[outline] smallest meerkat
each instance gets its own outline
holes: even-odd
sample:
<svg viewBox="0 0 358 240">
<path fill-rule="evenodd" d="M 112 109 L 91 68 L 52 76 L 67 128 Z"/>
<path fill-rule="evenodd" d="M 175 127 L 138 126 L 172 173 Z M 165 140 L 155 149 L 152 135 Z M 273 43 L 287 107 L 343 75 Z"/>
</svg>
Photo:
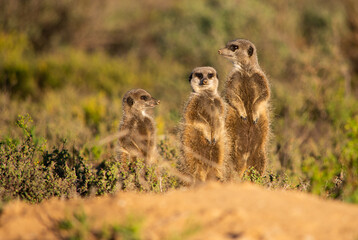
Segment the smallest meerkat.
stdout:
<svg viewBox="0 0 358 240">
<path fill-rule="evenodd" d="M 225 146 L 225 106 L 223 101 L 217 91 L 219 82 L 215 68 L 211 67 L 197 67 L 192 72 L 189 78 L 189 81 L 193 90 L 185 107 L 183 115 L 183 122 L 181 134 L 181 147 L 183 158 L 183 171 L 191 176 L 195 182 L 196 180 L 205 181 L 208 179 L 215 179 L 223 180 L 223 166 Z"/>
<path fill-rule="evenodd" d="M 144 159 L 146 163 L 152 164 L 155 160 L 156 146 L 156 138 L 155 123 L 153 117 L 146 111 L 149 109 L 154 107 L 160 103 L 160 101 L 154 98 L 146 91 L 142 89 L 132 89 L 125 94 L 122 101 L 123 109 L 123 115 L 119 130 L 120 137 L 119 138 L 119 155 L 120 161 L 134 160 L 138 158 Z"/>
</svg>

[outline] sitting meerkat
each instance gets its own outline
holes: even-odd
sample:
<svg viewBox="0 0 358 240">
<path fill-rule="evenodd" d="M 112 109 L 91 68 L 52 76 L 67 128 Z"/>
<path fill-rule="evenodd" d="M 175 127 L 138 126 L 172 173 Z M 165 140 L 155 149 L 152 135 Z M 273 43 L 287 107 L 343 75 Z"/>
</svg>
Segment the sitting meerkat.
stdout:
<svg viewBox="0 0 358 240">
<path fill-rule="evenodd" d="M 219 54 L 230 60 L 233 64 L 233 68 L 229 75 L 224 87 L 224 98 L 228 105 L 226 121 L 225 125 L 227 133 L 229 147 L 228 160 L 234 167 L 239 176 L 242 176 L 245 170 L 252 167 L 258 171 L 262 176 L 266 166 L 266 145 L 268 140 L 269 126 L 269 100 L 270 94 L 269 83 L 264 73 L 260 67 L 258 61 L 256 48 L 252 42 L 242 39 L 237 39 L 227 43 L 225 48 L 218 50 Z"/>
<path fill-rule="evenodd" d="M 149 109 L 154 107 L 160 103 L 160 101 L 154 98 L 146 91 L 142 89 L 133 89 L 125 93 L 122 101 L 123 111 L 122 120 L 119 127 L 119 155 L 120 161 L 134 160 L 137 158 L 141 158 L 145 160 L 145 162 L 150 164 L 154 162 L 156 150 L 156 131 L 154 119 L 147 111 Z"/>
<path fill-rule="evenodd" d="M 190 83 L 193 91 L 190 95 L 189 99 L 184 109 L 183 118 L 183 123 L 181 133 L 181 149 L 183 157 L 183 164 L 184 172 L 192 177 L 194 182 L 195 180 L 205 181 L 208 179 L 223 179 L 223 168 L 225 136 L 225 106 L 223 101 L 217 91 L 219 81 L 215 69 L 211 67 L 197 67 L 192 72 L 189 78 Z"/>
</svg>

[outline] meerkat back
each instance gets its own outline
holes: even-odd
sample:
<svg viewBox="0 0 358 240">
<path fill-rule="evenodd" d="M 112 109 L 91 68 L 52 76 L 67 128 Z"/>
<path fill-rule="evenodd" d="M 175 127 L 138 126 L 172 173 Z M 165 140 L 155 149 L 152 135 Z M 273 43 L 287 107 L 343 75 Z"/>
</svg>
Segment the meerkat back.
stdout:
<svg viewBox="0 0 358 240">
<path fill-rule="evenodd" d="M 205 181 L 208 179 L 223 179 L 223 164 L 225 153 L 225 130 L 224 126 L 225 108 L 224 103 L 217 92 L 218 80 L 216 70 L 210 67 L 198 67 L 193 70 L 189 78 L 193 92 L 191 94 L 184 110 L 183 117 L 183 128 L 181 132 L 181 145 L 185 172 L 191 176 L 194 181 Z"/>
<path fill-rule="evenodd" d="M 268 80 L 258 64 L 256 49 L 255 45 L 249 41 L 244 39 L 237 39 L 227 43 L 226 47 L 219 50 L 219 54 L 230 60 L 233 64 L 233 68 L 229 75 L 225 84 L 224 97 L 228 105 L 228 109 L 226 121 L 226 128 L 228 137 L 229 149 L 228 157 L 240 177 L 246 169 L 253 168 L 261 174 L 263 174 L 265 169 L 267 160 L 266 153 L 266 147 L 268 139 L 269 127 L 269 102 L 270 92 Z"/>
</svg>

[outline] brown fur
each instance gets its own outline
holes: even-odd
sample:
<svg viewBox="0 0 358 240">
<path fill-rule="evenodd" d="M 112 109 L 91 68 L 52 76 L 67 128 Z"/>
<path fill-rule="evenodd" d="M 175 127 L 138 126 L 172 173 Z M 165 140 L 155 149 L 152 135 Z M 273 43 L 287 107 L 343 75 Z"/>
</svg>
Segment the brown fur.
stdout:
<svg viewBox="0 0 358 240">
<path fill-rule="evenodd" d="M 153 98 L 149 93 L 142 89 L 134 89 L 129 91 L 124 95 L 122 105 L 123 103 L 123 115 L 119 130 L 120 134 L 119 141 L 119 155 L 120 161 L 126 161 L 130 160 L 132 161 L 138 158 L 144 159 L 148 163 L 154 163 L 156 151 L 155 124 L 153 117 L 147 112 L 148 109 L 158 105 L 160 101 Z"/>
<path fill-rule="evenodd" d="M 181 137 L 184 171 L 192 177 L 194 181 L 198 180 L 205 181 L 208 179 L 223 179 L 223 164 L 225 156 L 225 126 L 225 106 L 223 101 L 217 93 L 218 82 L 216 70 L 211 67 L 199 67 L 194 69 L 189 78 L 193 90 L 185 107 L 183 115 L 183 127 L 181 133 Z M 211 73 L 212 77 L 208 78 Z"/>
<path fill-rule="evenodd" d="M 234 66 L 225 84 L 224 95 L 225 100 L 228 104 L 227 115 L 225 124 L 227 133 L 229 147 L 228 162 L 231 162 L 236 171 L 241 177 L 246 169 L 253 167 L 262 175 L 265 170 L 267 160 L 266 153 L 266 147 L 268 139 L 269 127 L 269 108 L 268 103 L 270 95 L 269 83 L 264 73 L 261 69 L 258 63 L 255 45 L 248 40 L 238 39 L 228 42 L 225 48 L 219 50 L 219 54 L 227 58 L 233 62 Z"/>
</svg>

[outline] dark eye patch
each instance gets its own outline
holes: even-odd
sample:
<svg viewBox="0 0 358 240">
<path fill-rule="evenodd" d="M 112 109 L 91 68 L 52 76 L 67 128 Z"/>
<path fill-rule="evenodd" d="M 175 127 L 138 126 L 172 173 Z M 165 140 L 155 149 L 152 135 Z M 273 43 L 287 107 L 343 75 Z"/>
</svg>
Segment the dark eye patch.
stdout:
<svg viewBox="0 0 358 240">
<path fill-rule="evenodd" d="M 235 51 L 239 48 L 238 45 L 233 44 L 229 46 L 229 49 L 234 52 Z"/>
<path fill-rule="evenodd" d="M 131 107 L 134 103 L 134 100 L 130 97 L 129 96 L 126 100 L 127 104 Z"/>
<path fill-rule="evenodd" d="M 201 73 L 195 73 L 195 76 L 200 79 L 204 78 L 203 77 L 203 74 Z"/>
<path fill-rule="evenodd" d="M 208 76 L 209 80 L 210 79 L 215 75 L 213 73 L 209 73 Z"/>
<path fill-rule="evenodd" d="M 254 49 L 251 45 L 248 50 L 248 54 L 250 58 L 253 54 L 254 50 Z"/>
<path fill-rule="evenodd" d="M 140 99 L 145 101 L 149 98 L 147 96 L 143 95 L 140 97 Z"/>
</svg>

